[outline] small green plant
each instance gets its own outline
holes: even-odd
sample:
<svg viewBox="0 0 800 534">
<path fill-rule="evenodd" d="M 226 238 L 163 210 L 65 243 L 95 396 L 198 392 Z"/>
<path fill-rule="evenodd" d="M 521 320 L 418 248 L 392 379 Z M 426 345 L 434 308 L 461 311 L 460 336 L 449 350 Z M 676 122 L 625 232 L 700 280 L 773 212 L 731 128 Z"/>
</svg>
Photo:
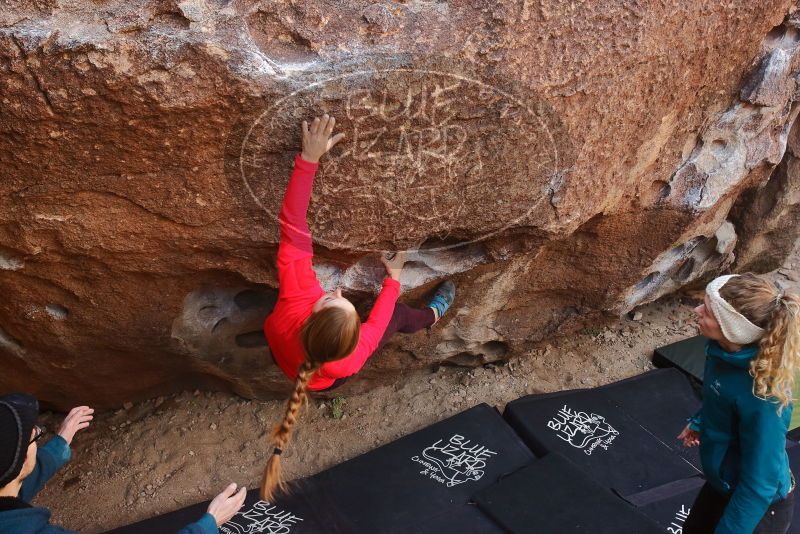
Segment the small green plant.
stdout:
<svg viewBox="0 0 800 534">
<path fill-rule="evenodd" d="M 579 332 L 581 335 L 585 335 L 593 337 L 597 337 L 601 333 L 601 329 L 594 327 L 584 327 L 586 328 L 582 328 Z"/>
<path fill-rule="evenodd" d="M 341 419 L 344 414 L 344 405 L 346 402 L 343 397 L 334 397 L 331 402 L 331 414 L 334 419 Z"/>
</svg>

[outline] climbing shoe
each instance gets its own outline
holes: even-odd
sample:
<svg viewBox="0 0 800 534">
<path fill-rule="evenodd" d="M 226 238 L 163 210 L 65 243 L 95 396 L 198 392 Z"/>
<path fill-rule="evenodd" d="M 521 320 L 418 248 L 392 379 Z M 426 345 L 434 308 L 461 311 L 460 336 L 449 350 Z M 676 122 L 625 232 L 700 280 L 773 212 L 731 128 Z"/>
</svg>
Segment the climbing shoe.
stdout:
<svg viewBox="0 0 800 534">
<path fill-rule="evenodd" d="M 432 299 L 428 306 L 434 310 L 436 317 L 435 322 L 437 322 L 444 314 L 453 302 L 455 297 L 455 286 L 453 282 L 448 280 L 438 286 Z"/>
</svg>

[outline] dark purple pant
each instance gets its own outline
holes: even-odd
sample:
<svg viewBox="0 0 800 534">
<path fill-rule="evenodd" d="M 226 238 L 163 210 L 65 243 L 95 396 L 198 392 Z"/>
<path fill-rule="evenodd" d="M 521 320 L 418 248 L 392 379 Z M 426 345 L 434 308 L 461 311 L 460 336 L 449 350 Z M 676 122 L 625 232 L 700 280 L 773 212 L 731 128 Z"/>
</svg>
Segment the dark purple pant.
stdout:
<svg viewBox="0 0 800 534">
<path fill-rule="evenodd" d="M 375 352 L 380 351 L 395 333 L 413 333 L 423 329 L 429 327 L 434 323 L 435 317 L 433 310 L 429 307 L 419 308 L 414 308 L 401 303 L 396 303 L 392 316 Z M 336 379 L 334 384 L 322 391 L 329 391 L 342 385 L 349 377 Z"/>
<path fill-rule="evenodd" d="M 429 327 L 434 323 L 435 317 L 433 310 L 429 307 L 419 308 L 413 308 L 401 303 L 396 303 L 392 316 L 388 324 L 385 332 L 376 350 L 376 352 L 382 349 L 385 345 L 395 333 L 414 333 L 425 328 Z"/>
</svg>

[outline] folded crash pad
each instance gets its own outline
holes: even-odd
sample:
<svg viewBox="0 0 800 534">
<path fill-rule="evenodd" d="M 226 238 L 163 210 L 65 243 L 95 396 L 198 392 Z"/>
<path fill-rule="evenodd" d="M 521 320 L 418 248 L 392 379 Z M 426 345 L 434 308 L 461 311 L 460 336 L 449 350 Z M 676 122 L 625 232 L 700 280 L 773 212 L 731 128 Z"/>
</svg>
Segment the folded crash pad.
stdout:
<svg viewBox="0 0 800 534">
<path fill-rule="evenodd" d="M 686 425 L 686 418 L 699 410 L 700 400 L 686 377 L 676 370 L 667 369 L 653 371 L 599 388 L 563 392 L 559 395 L 530 395 L 509 403 L 504 416 L 537 456 L 558 452 L 574 462 L 600 484 L 626 496 L 701 473 L 701 468 L 696 449 L 687 449 L 675 438 Z"/>
<path fill-rule="evenodd" d="M 636 533 L 640 534 L 663 533 L 663 528 L 639 512 L 629 503 L 597 483 L 579 467 L 558 453 L 550 453 L 492 486 L 477 493 L 474 498 L 480 508 L 508 531 L 517 534 L 587 533 L 600 534 Z"/>
<path fill-rule="evenodd" d="M 653 357 L 653 363 L 658 367 L 674 367 L 678 369 L 701 382 L 703 378 L 705 359 L 705 346 L 708 338 L 702 336 L 695 336 L 655 349 Z"/>
<path fill-rule="evenodd" d="M 667 533 L 681 534 L 683 525 L 698 494 L 705 481 L 700 475 L 686 479 L 678 480 L 629 497 L 627 500 L 636 506 L 639 511 L 661 525 Z"/>
<path fill-rule="evenodd" d="M 499 534 L 503 530 L 469 502 L 473 494 L 532 461 L 535 457 L 494 408 L 482 404 L 308 478 L 293 483 L 291 492 L 278 498 L 273 505 L 258 501 L 257 490 L 251 491 L 243 512 L 219 530 L 224 534 L 251 534 L 277 532 L 283 534 L 310 533 L 417 533 L 452 532 Z M 144 534 L 176 532 L 184 525 L 199 518 L 207 507 L 207 502 L 115 530 L 114 534 Z M 283 521 L 285 529 L 264 529 L 274 517 Z M 293 448 L 304 446 L 300 441 L 292 443 Z"/>
<path fill-rule="evenodd" d="M 653 363 L 658 367 L 673 367 L 678 369 L 702 383 L 703 378 L 705 359 L 705 346 L 708 338 L 701 336 L 695 336 L 658 348 L 654 350 Z M 792 432 L 791 436 L 795 439 L 800 439 L 800 408 L 794 400 L 794 409 L 789 427 Z M 796 390 L 795 396 L 797 400 L 798 395 Z"/>
</svg>

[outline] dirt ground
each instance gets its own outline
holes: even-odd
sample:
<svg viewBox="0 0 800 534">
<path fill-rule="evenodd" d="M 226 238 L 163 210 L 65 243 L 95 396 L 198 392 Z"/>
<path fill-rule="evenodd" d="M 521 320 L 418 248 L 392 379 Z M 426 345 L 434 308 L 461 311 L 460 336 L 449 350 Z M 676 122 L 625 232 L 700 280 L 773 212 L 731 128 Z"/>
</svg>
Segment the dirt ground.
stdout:
<svg viewBox="0 0 800 534">
<path fill-rule="evenodd" d="M 211 498 L 230 481 L 256 488 L 269 450 L 268 433 L 285 409 L 282 401 L 258 402 L 220 393 L 185 392 L 128 406 L 123 410 L 98 414 L 93 427 L 75 437 L 73 459 L 50 483 L 34 504 L 51 508 L 55 524 L 91 534 Z M 289 478 L 310 475 L 482 402 L 503 409 L 506 403 L 526 394 L 601 385 L 652 369 L 650 359 L 654 348 L 695 334 L 693 307 L 699 301 L 691 295 L 673 296 L 641 309 L 639 320 L 610 318 L 601 324 L 588 324 L 580 332 L 550 340 L 530 353 L 503 364 L 471 369 L 448 367 L 408 375 L 392 386 L 380 387 L 360 396 L 344 399 L 342 417 L 334 418 L 331 402 L 313 398 L 301 418 L 291 446 L 284 454 L 284 464 Z M 796 255 L 775 275 L 786 285 L 795 285 L 798 264 Z M 45 414 L 47 428 L 56 428 L 61 415 Z"/>
</svg>

